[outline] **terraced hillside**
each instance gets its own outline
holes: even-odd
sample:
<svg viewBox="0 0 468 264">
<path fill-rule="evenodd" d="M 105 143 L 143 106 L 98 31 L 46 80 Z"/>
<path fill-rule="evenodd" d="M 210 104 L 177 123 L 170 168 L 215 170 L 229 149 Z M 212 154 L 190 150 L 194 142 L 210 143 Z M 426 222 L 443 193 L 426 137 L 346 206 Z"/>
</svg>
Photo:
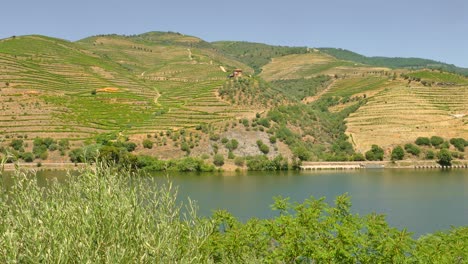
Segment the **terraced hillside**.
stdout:
<svg viewBox="0 0 468 264">
<path fill-rule="evenodd" d="M 260 76 L 269 81 L 283 79 L 289 79 L 310 78 L 318 75 L 345 76 L 351 76 L 349 75 L 359 76 L 372 74 L 377 75 L 388 74 L 389 69 L 386 68 L 372 67 L 347 61 L 339 60 L 327 54 L 319 52 L 313 52 L 305 54 L 299 54 L 289 55 L 272 59 L 271 62 L 263 67 Z"/>
<path fill-rule="evenodd" d="M 71 139 L 73 147 L 79 147 L 85 142 L 93 142 L 98 134 L 113 132 L 136 143 L 136 152 L 166 158 L 181 157 L 185 155 L 207 155 L 213 158 L 220 146 L 222 153 L 232 156 L 240 153 L 254 155 L 261 153 L 280 154 L 305 160 L 361 160 L 358 152 L 365 153 L 373 143 L 382 146 L 389 151 L 392 146 L 412 142 L 419 136 L 468 137 L 468 79 L 461 75 L 434 70 L 416 70 L 387 68 L 367 65 L 314 49 L 299 47 L 284 47 L 253 43 L 224 42 L 208 43 L 198 38 L 177 33 L 151 32 L 134 36 L 100 35 L 73 42 L 41 36 L 23 36 L 0 40 L 0 135 L 1 147 L 10 147 L 14 139 L 24 139 L 28 151 L 32 149 L 33 138 Z M 239 147 L 247 151 L 236 151 L 222 147 L 228 140 L 219 135 L 232 135 L 231 130 L 236 131 Z M 227 78 L 237 68 L 243 69 L 243 78 Z M 269 146 L 246 138 L 252 133 L 263 139 Z M 144 140 L 155 147 L 145 148 Z"/>
<path fill-rule="evenodd" d="M 199 43 L 200 39 L 174 34 L 157 34 L 153 33 L 133 37 L 111 36 L 93 37 L 76 43 L 40 36 L 26 36 L 0 40 L 0 100 L 3 110 L 0 115 L 0 133 L 8 135 L 26 135 L 32 138 L 38 136 L 51 136 L 56 138 L 82 139 L 91 137 L 98 133 L 113 131 L 125 131 L 130 134 L 148 133 L 173 128 L 192 127 L 201 123 L 212 123 L 238 116 L 245 112 L 219 99 L 216 95 L 216 91 L 225 81 L 229 70 L 243 66 L 246 72 L 252 71 L 249 67 L 224 57 L 212 49 L 192 48 L 186 43 Z M 177 40 L 180 45 L 173 45 Z M 154 37 L 160 37 L 158 42 Z"/>
<path fill-rule="evenodd" d="M 373 143 L 388 148 L 393 145 L 412 142 L 418 137 L 430 137 L 435 135 L 447 138 L 459 137 L 468 138 L 468 86 L 458 87 L 435 87 L 413 86 L 409 87 L 401 83 L 389 86 L 373 97 L 363 106 L 347 118 L 347 132 L 358 151 L 365 152 Z"/>
</svg>

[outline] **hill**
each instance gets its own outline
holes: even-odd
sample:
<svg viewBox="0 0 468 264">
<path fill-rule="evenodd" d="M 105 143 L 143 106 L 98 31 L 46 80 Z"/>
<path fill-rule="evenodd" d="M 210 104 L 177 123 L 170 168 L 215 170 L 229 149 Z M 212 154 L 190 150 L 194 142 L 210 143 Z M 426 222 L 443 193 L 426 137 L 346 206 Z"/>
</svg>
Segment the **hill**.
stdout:
<svg viewBox="0 0 468 264">
<path fill-rule="evenodd" d="M 132 36 L 110 35 L 92 36 L 76 42 L 36 35 L 16 37 L 0 40 L 0 100 L 3 110 L 0 115 L 0 152 L 13 152 L 19 158 L 31 161 L 29 152 L 35 153 L 32 160 L 65 161 L 70 158 L 77 161 L 76 153 L 92 153 L 96 150 L 107 151 L 110 157 L 120 157 L 122 153 L 131 152 L 160 158 L 203 157 L 211 162 L 227 156 L 224 167 L 231 168 L 261 165 L 269 168 L 276 167 L 261 160 L 246 162 L 243 157 L 266 154 L 272 160 L 279 155 L 278 164 L 285 158 L 291 160 L 360 160 L 372 144 L 383 146 L 387 159 L 393 146 L 412 143 L 419 137 L 441 136 L 446 140 L 457 137 L 468 138 L 467 99 L 468 78 L 458 74 L 429 68 L 429 60 L 386 59 L 382 61 L 342 50 L 273 46 L 257 43 L 227 41 L 210 43 L 196 37 L 173 32 L 150 32 Z M 232 77 L 233 69 L 241 69 L 242 77 Z M 44 154 L 50 146 L 49 155 Z"/>
<path fill-rule="evenodd" d="M 213 43 L 213 46 L 223 53 L 248 65 L 254 69 L 257 74 L 261 72 L 263 66 L 269 63 L 272 58 L 279 57 L 292 54 L 301 54 L 306 53 L 308 49 L 305 47 L 298 47 L 276 46 L 269 45 L 261 43 L 244 42 L 232 41 L 219 41 Z"/>
<path fill-rule="evenodd" d="M 421 69 L 425 68 L 442 70 L 465 75 L 468 76 L 468 69 L 455 66 L 455 65 L 445 63 L 427 59 L 417 58 L 403 58 L 399 57 L 393 58 L 377 56 L 375 57 L 367 57 L 357 53 L 347 50 L 343 49 L 331 48 L 321 48 L 317 49 L 338 59 L 350 61 L 380 67 L 386 67 L 395 69 L 398 68 Z"/>
</svg>

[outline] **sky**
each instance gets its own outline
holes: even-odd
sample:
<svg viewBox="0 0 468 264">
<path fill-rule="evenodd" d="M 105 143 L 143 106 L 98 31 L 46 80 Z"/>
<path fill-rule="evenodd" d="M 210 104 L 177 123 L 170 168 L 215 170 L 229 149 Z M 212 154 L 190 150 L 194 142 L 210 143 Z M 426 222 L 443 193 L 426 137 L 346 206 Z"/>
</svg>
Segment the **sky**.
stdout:
<svg viewBox="0 0 468 264">
<path fill-rule="evenodd" d="M 150 31 L 172 31 L 199 37 L 207 41 L 229 40 L 259 42 L 275 45 L 342 48 L 354 51 L 367 56 L 418 57 L 432 59 L 468 68 L 468 0 L 322 0 L 289 0 L 285 1 L 247 0 L 228 1 L 218 0 L 172 0 L 168 1 L 148 0 L 3 0 L 0 18 L 0 38 L 30 34 L 38 34 L 61 38 L 73 41 L 93 35 L 102 34 L 138 34 Z"/>
</svg>

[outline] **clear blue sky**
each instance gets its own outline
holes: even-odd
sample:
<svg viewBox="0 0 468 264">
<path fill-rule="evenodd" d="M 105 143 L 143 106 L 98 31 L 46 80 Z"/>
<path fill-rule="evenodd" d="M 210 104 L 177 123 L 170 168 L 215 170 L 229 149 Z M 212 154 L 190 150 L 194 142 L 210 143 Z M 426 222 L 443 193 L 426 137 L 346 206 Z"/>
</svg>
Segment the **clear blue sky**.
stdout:
<svg viewBox="0 0 468 264">
<path fill-rule="evenodd" d="M 7 0 L 1 3 L 2 11 L 0 17 L 0 39 L 14 35 L 40 34 L 72 40 L 77 40 L 91 35 L 112 33 L 125 34 L 136 34 L 151 31 L 175 31 L 200 37 L 208 41 L 225 40 L 235 40 L 250 41 L 281 45 L 320 47 L 336 47 L 348 49 L 369 56 L 382 56 L 419 57 L 433 59 L 468 68 L 468 0 L 394 0 L 390 1 L 376 0 L 289 0 L 285 1 L 247 0 L 228 1 L 218 0 L 173 0 L 167 1 L 149 0 Z"/>
</svg>

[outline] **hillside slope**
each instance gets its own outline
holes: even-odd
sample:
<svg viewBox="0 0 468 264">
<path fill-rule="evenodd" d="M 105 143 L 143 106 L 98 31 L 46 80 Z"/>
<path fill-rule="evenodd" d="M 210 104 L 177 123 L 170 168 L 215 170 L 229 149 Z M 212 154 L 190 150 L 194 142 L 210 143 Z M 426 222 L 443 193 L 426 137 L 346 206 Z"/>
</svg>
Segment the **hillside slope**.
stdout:
<svg viewBox="0 0 468 264">
<path fill-rule="evenodd" d="M 447 140 L 455 137 L 468 138 L 468 78 L 458 74 L 432 69 L 419 69 L 426 61 L 416 61 L 417 71 L 406 68 L 410 62 L 402 60 L 386 60 L 382 63 L 353 53 L 324 49 L 319 50 L 302 47 L 285 47 L 245 42 L 221 42 L 209 43 L 199 38 L 172 32 L 149 32 L 133 36 L 100 35 L 73 42 L 37 35 L 16 37 L 0 40 L 0 142 L 0 149 L 12 148 L 16 139 L 26 140 L 22 151 L 34 151 L 33 145 L 35 137 L 71 140 L 74 147 L 102 145 L 102 137 L 111 137 L 104 142 L 122 139 L 133 141 L 136 153 L 166 158 L 189 156 L 206 156 L 212 160 L 217 153 L 229 158 L 225 163 L 233 167 L 235 156 L 266 155 L 272 159 L 279 154 L 288 159 L 315 160 L 358 160 L 374 143 L 384 148 L 388 157 L 393 146 L 414 142 L 417 137 L 440 136 Z M 227 77 L 236 69 L 242 69 L 243 77 Z M 58 159 L 55 153 L 50 159 Z"/>
</svg>

